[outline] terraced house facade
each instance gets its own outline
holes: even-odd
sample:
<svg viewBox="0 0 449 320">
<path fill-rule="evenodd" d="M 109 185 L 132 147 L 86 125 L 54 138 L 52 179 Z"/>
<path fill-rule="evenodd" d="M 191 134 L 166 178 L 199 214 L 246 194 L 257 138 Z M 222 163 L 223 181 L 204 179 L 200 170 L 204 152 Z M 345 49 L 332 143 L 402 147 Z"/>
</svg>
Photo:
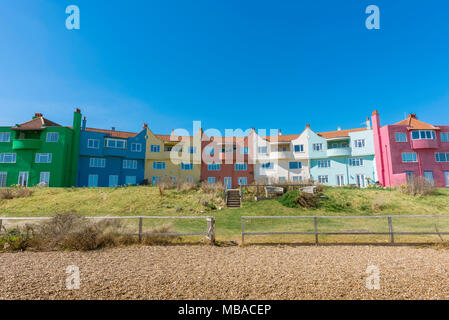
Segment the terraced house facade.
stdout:
<svg viewBox="0 0 449 320">
<path fill-rule="evenodd" d="M 200 128 L 194 136 L 182 135 L 176 135 L 173 130 L 171 135 L 161 135 L 155 134 L 148 128 L 146 147 L 145 179 L 153 185 L 165 180 L 175 183 L 187 182 L 188 183 L 199 183 L 201 174 L 201 141 L 202 131 Z"/>
<path fill-rule="evenodd" d="M 73 120 L 73 127 L 65 127 L 45 118 L 40 113 L 36 113 L 30 121 L 10 127 L 0 127 L 0 188 L 13 185 L 32 186 L 42 183 L 51 187 L 67 187 L 75 185 L 78 163 L 79 140 L 81 119 L 81 112 L 78 108 L 74 113 Z"/>
<path fill-rule="evenodd" d="M 372 119 L 374 131 L 374 144 L 376 152 L 377 162 L 377 170 L 379 174 L 379 182 L 385 186 L 396 186 L 407 183 L 411 180 L 418 176 L 423 177 L 430 183 L 440 187 L 449 187 L 449 125 L 432 125 L 419 120 L 416 114 L 411 114 L 405 119 L 392 125 L 381 126 L 379 113 L 375 110 L 372 115 Z"/>
<path fill-rule="evenodd" d="M 146 124 L 139 133 L 116 131 L 114 127 L 110 130 L 90 128 L 86 127 L 87 122 L 85 117 L 83 120 L 80 138 L 79 167 L 77 178 L 77 186 L 82 187 L 113 187 L 127 185 L 139 185 L 143 183 L 144 177 L 146 146 L 146 139 L 148 132 Z"/>
</svg>

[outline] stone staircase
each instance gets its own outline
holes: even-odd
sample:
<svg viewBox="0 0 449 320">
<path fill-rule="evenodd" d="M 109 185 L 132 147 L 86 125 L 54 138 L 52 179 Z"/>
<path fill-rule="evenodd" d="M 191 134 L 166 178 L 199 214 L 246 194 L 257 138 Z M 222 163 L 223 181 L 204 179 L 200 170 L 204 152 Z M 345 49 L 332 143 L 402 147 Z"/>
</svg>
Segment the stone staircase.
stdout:
<svg viewBox="0 0 449 320">
<path fill-rule="evenodd" d="M 227 193 L 227 199 L 226 203 L 227 207 L 234 208 L 240 207 L 241 205 L 240 190 L 230 189 L 226 191 Z"/>
</svg>

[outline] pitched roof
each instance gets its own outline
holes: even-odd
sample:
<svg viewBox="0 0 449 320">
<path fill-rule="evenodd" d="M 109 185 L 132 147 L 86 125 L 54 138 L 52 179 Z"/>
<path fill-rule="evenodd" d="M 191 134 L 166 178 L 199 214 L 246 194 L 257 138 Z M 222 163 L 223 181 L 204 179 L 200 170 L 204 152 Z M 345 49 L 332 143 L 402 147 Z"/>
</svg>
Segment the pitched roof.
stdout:
<svg viewBox="0 0 449 320">
<path fill-rule="evenodd" d="M 326 139 L 330 139 L 344 137 L 349 137 L 349 133 L 354 132 L 364 131 L 368 129 L 364 128 L 356 128 L 354 129 L 339 130 L 335 131 L 324 132 L 316 133 L 320 136 Z"/>
<path fill-rule="evenodd" d="M 20 130 L 24 131 L 33 130 L 43 130 L 47 127 L 60 127 L 62 126 L 58 124 L 47 119 L 42 116 L 42 114 L 36 114 L 36 115 L 32 120 L 23 123 L 11 128 L 13 130 Z"/>
<path fill-rule="evenodd" d="M 434 126 L 426 123 L 417 119 L 416 114 L 409 114 L 408 118 L 401 121 L 393 125 L 404 125 L 409 127 L 409 129 L 414 130 L 420 129 L 425 130 L 439 130 L 440 128 Z"/>
<path fill-rule="evenodd" d="M 86 128 L 86 132 L 87 131 L 102 133 L 107 134 L 111 137 L 118 138 L 126 139 L 131 137 L 135 137 L 138 133 L 129 132 L 121 131 L 110 130 L 93 128 Z"/>
</svg>

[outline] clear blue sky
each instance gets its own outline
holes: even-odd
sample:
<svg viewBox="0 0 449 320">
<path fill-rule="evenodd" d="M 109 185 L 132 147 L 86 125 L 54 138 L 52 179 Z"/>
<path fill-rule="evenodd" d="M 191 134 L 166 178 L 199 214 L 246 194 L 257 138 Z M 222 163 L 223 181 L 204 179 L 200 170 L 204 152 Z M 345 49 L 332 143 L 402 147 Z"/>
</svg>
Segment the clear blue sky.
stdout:
<svg viewBox="0 0 449 320">
<path fill-rule="evenodd" d="M 138 131 L 146 121 L 156 133 L 169 133 L 172 128 L 192 128 L 192 120 L 201 120 L 204 128 L 281 128 L 284 134 L 301 132 L 307 122 L 317 131 L 335 130 L 339 126 L 345 128 L 358 127 L 375 108 L 379 110 L 383 124 L 401 120 L 405 113 L 415 112 L 421 120 L 439 124 L 449 124 L 449 2 L 433 0 L 357 1 L 287 0 L 141 0 L 114 1 L 90 0 L 1 0 L 0 8 L 0 125 L 11 125 L 28 120 L 36 111 L 55 121 L 69 126 L 74 107 L 79 107 L 87 117 L 89 126 Z M 81 13 L 81 30 L 70 31 L 65 28 L 65 7 L 71 4 L 79 5 Z M 366 30 L 365 25 L 365 7 L 370 4 L 378 5 L 381 13 L 381 30 Z"/>
</svg>

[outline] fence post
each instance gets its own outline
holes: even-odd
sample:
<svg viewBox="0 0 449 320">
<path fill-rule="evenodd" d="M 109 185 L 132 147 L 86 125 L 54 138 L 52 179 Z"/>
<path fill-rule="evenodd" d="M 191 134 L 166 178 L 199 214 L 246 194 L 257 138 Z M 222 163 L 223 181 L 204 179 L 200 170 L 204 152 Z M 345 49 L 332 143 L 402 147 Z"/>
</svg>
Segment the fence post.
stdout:
<svg viewBox="0 0 449 320">
<path fill-rule="evenodd" d="M 210 239 L 211 244 L 214 244 L 215 242 L 215 221 L 214 217 L 207 217 L 207 237 L 209 241 Z"/>
<path fill-rule="evenodd" d="M 314 221 L 315 237 L 315 244 L 317 245 L 319 244 L 318 233 L 318 222 L 317 217 L 314 217 Z"/>
<path fill-rule="evenodd" d="M 0 232 L 1 234 L 2 226 L 2 219 L 0 219 Z"/>
<path fill-rule="evenodd" d="M 242 245 L 244 244 L 244 240 L 245 224 L 245 220 L 243 216 L 242 218 L 241 225 L 242 241 Z"/>
<path fill-rule="evenodd" d="M 390 235 L 390 241 L 393 245 L 394 241 L 394 235 L 393 230 L 392 219 L 390 215 L 388 218 L 389 229 Z"/>
<path fill-rule="evenodd" d="M 240 193 L 241 203 L 243 203 L 243 185 L 240 185 Z"/>
<path fill-rule="evenodd" d="M 139 244 L 142 240 L 142 232 L 143 218 L 141 217 L 139 217 L 139 236 L 138 234 L 139 240 Z"/>
</svg>

